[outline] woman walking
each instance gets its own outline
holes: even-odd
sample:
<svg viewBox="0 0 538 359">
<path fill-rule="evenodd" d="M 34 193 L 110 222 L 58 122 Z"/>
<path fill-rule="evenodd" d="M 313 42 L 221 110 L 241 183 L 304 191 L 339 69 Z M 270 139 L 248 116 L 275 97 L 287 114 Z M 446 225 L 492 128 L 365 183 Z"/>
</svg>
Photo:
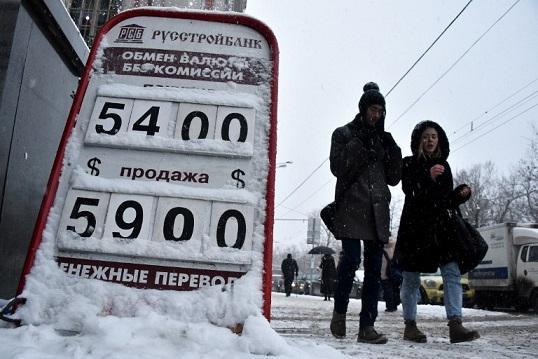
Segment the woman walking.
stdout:
<svg viewBox="0 0 538 359">
<path fill-rule="evenodd" d="M 444 286 L 444 303 L 448 321 L 450 341 L 452 343 L 470 341 L 479 338 L 478 332 L 466 329 L 462 324 L 462 298 L 461 275 L 457 263 L 458 255 L 453 244 L 455 236 L 455 228 L 451 216 L 452 211 L 471 197 L 471 188 L 463 183 L 454 189 L 451 170 L 447 160 L 449 153 L 449 141 L 444 131 L 436 122 L 424 121 L 416 125 L 411 135 L 411 148 L 414 155 L 403 158 L 402 181 L 402 188 L 405 194 L 405 202 L 399 229 L 395 252 L 395 258 L 403 273 L 403 281 L 401 289 L 401 298 L 405 325 L 404 340 L 422 343 L 427 341 L 427 336 L 418 329 L 416 323 L 417 305 L 420 283 L 420 272 L 434 273 L 440 268 Z"/>
</svg>

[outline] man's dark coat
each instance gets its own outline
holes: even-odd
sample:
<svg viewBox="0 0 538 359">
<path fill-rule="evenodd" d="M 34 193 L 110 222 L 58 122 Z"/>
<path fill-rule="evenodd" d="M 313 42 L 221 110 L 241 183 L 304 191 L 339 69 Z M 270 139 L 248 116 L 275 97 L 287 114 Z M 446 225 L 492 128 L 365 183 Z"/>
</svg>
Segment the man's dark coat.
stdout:
<svg viewBox="0 0 538 359">
<path fill-rule="evenodd" d="M 384 117 L 378 121 L 375 128 L 371 128 L 364 123 L 360 112 L 352 122 L 338 128 L 333 132 L 331 144 L 330 161 L 331 172 L 337 177 L 335 194 L 336 208 L 334 236 L 338 239 L 378 240 L 384 243 L 388 242 L 390 221 L 389 210 L 391 195 L 387 185 L 395 186 L 400 181 L 402 161 L 401 151 L 393 139 L 390 133 L 384 131 Z"/>
</svg>

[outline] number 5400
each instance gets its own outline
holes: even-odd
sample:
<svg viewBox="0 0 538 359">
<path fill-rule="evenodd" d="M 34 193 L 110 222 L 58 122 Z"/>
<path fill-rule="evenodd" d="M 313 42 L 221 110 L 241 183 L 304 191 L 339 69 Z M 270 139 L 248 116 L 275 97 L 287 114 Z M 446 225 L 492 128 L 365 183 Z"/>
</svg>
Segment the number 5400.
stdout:
<svg viewBox="0 0 538 359">
<path fill-rule="evenodd" d="M 177 139 L 185 141 L 211 139 L 242 143 L 252 143 L 254 123 L 254 109 L 193 103 L 180 103 L 165 101 L 156 101 L 120 98 L 98 97 L 92 113 L 88 130 L 88 136 L 92 134 L 113 136 L 122 133 L 141 133 L 146 135 Z M 169 132 L 169 121 L 173 121 L 175 129 Z"/>
</svg>

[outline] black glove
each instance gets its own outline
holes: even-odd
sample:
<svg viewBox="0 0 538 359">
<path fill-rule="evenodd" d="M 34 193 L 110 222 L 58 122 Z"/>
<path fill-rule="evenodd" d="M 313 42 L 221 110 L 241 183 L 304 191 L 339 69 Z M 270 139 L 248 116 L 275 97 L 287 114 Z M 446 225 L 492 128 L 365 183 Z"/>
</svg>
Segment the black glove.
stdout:
<svg viewBox="0 0 538 359">
<path fill-rule="evenodd" d="M 462 199 L 461 200 L 465 202 L 466 201 L 471 197 L 471 193 L 470 188 L 467 184 L 460 184 L 455 188 L 453 192 L 458 196 Z M 460 193 L 465 187 L 469 188 L 469 193 L 468 191 L 467 195 L 461 195 Z"/>
</svg>

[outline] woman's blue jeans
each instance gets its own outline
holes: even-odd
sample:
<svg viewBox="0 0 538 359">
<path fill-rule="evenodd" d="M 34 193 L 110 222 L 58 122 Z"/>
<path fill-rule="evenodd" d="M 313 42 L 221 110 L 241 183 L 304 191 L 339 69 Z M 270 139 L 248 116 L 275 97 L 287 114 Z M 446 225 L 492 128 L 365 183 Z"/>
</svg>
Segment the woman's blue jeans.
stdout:
<svg viewBox="0 0 538 359">
<path fill-rule="evenodd" d="M 370 240 L 364 242 L 364 279 L 361 297 L 362 308 L 360 314 L 360 318 L 359 327 L 362 328 L 374 325 L 378 312 L 377 308 L 380 288 L 380 275 L 383 251 L 383 245 L 380 241 Z M 334 310 L 338 313 L 342 314 L 346 313 L 349 301 L 349 297 L 353 284 L 353 279 L 361 261 L 361 241 L 353 239 L 342 239 L 342 245 L 343 255 L 338 265 L 338 284 L 334 294 L 334 299 L 335 303 Z"/>
<path fill-rule="evenodd" d="M 443 291 L 445 311 L 448 319 L 462 316 L 462 297 L 461 276 L 457 262 L 451 262 L 440 267 L 441 273 L 443 280 Z M 403 316 L 404 320 L 416 320 L 417 308 L 417 303 L 420 297 L 419 287 L 420 287 L 420 272 L 409 272 L 403 271 L 403 281 L 400 293 L 403 310 Z"/>
</svg>

